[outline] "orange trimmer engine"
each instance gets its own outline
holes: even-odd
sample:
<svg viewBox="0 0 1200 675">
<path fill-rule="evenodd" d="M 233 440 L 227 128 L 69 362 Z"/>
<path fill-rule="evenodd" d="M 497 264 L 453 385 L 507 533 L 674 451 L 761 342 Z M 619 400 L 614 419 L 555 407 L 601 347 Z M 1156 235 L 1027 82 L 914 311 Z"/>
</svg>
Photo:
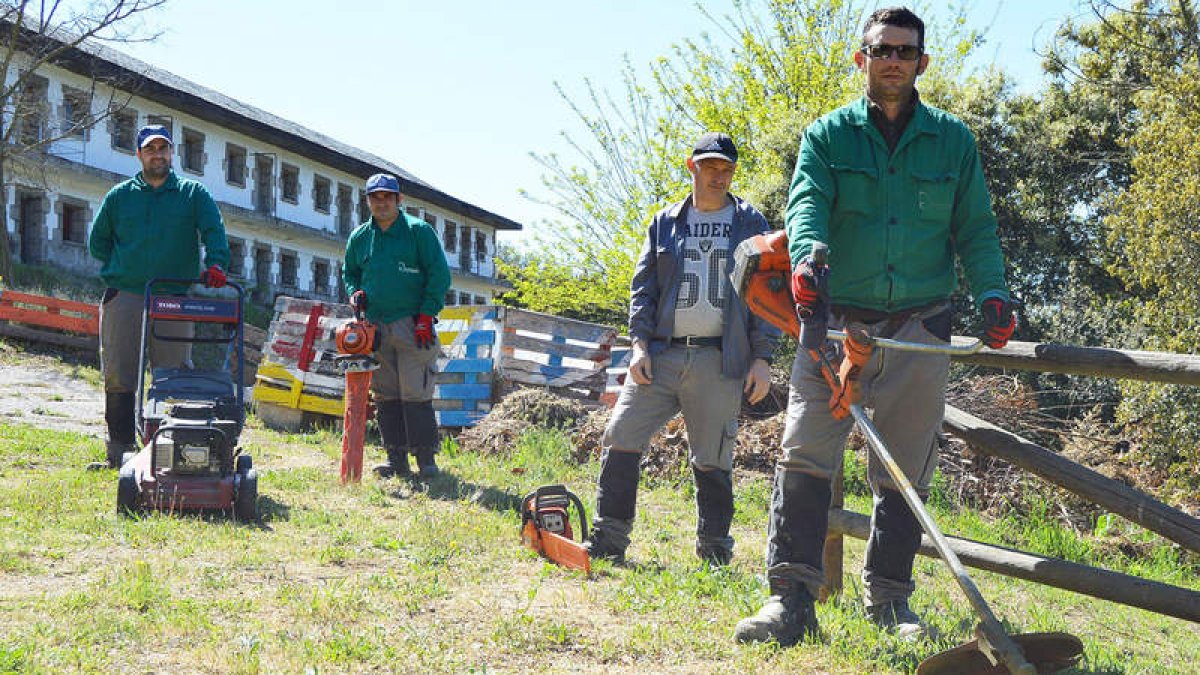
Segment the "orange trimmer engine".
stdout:
<svg viewBox="0 0 1200 675">
<path fill-rule="evenodd" d="M 562 485 L 541 486 L 522 500 L 521 511 L 522 518 L 521 535 L 523 544 L 556 563 L 570 569 L 578 569 L 590 574 L 590 558 L 582 543 L 587 537 L 586 511 L 578 497 Z M 570 517 L 570 508 L 573 504 L 579 517 L 580 542 L 574 541 Z"/>
<path fill-rule="evenodd" d="M 791 290 L 791 264 L 788 248 L 788 238 L 785 231 L 781 230 L 746 238 L 734 251 L 734 267 L 731 277 L 734 289 L 754 313 L 775 326 L 788 335 L 794 336 L 798 335 L 800 327 Z"/>
<path fill-rule="evenodd" d="M 335 343 L 338 353 L 352 355 L 367 355 L 373 351 L 376 339 L 376 326 L 360 317 L 352 321 L 348 321 L 337 328 L 335 332 Z"/>
</svg>

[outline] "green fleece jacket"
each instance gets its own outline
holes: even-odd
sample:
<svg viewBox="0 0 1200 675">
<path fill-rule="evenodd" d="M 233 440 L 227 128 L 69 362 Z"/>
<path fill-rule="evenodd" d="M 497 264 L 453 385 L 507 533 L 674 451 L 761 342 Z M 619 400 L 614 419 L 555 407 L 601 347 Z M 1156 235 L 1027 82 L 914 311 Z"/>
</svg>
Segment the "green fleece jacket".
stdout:
<svg viewBox="0 0 1200 675">
<path fill-rule="evenodd" d="M 948 113 L 919 102 L 893 153 L 868 117 L 867 99 L 863 97 L 818 119 L 804 132 L 789 196 L 786 218 L 791 264 L 796 265 L 818 240 L 829 244 L 830 294 L 833 303 L 889 312 L 913 308 L 948 298 L 957 286 L 955 258 L 960 261 L 977 306 L 989 297 L 1009 298 L 995 219 L 973 136 L 963 123 Z"/>
<path fill-rule="evenodd" d="M 443 309 L 445 295 L 451 285 L 451 274 L 437 235 L 428 223 L 401 212 L 386 232 L 378 226 L 373 217 L 358 227 L 349 237 L 343 268 L 343 279 L 348 295 L 363 289 L 368 299 L 367 317 L 370 321 L 385 323 L 420 313 L 435 316 Z"/>
<path fill-rule="evenodd" d="M 231 256 L 221 215 L 208 190 L 198 182 L 180 178 L 172 171 L 161 186 L 153 188 L 144 181 L 141 173 L 111 189 L 105 197 L 93 221 L 88 244 L 91 255 L 102 263 L 100 276 L 109 287 L 140 294 L 144 292 L 146 282 L 153 278 L 198 278 L 201 271 L 199 243 L 204 243 L 204 269 L 215 264 L 227 269 Z M 155 287 L 156 292 L 184 292 L 187 286 L 164 285 Z"/>
</svg>

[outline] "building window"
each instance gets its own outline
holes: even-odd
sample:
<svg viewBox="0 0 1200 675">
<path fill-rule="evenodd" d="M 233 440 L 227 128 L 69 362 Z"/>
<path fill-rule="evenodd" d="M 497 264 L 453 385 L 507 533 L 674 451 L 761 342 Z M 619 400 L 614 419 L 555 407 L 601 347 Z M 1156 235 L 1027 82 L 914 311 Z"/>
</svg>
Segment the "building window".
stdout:
<svg viewBox="0 0 1200 675">
<path fill-rule="evenodd" d="M 327 178 L 318 175 L 314 175 L 313 182 L 313 205 L 315 210 L 321 213 L 329 213 L 331 202 L 331 181 Z"/>
<path fill-rule="evenodd" d="M 247 161 L 247 152 L 245 148 L 231 143 L 226 143 L 225 164 L 226 180 L 229 184 L 244 188 L 246 183 Z"/>
<path fill-rule="evenodd" d="M 115 110 L 110 113 L 109 128 L 111 139 L 111 147 L 115 149 L 130 152 L 135 152 L 135 140 L 137 129 L 137 111 L 126 108 L 125 109 Z"/>
<path fill-rule="evenodd" d="M 458 292 L 458 305 L 471 305 L 471 294 L 463 292 Z"/>
<path fill-rule="evenodd" d="M 204 150 L 205 138 L 204 134 L 194 130 L 184 128 L 182 134 L 182 141 L 179 152 L 183 169 L 199 175 L 203 175 L 206 158 Z"/>
<path fill-rule="evenodd" d="M 480 295 L 481 296 L 475 296 L 475 305 L 483 305 L 487 304 L 487 300 L 484 296 Z"/>
<path fill-rule="evenodd" d="M 296 288 L 298 283 L 297 278 L 297 272 L 298 268 L 297 257 L 295 253 L 286 253 L 281 253 L 280 264 L 280 286 L 288 288 Z"/>
<path fill-rule="evenodd" d="M 449 306 L 453 306 L 456 304 L 457 294 L 454 290 L 449 290 L 446 294 L 444 300 L 444 305 Z"/>
<path fill-rule="evenodd" d="M 460 239 L 459 268 L 465 271 L 472 270 L 472 239 L 472 229 L 468 226 L 463 226 L 460 235 Z"/>
<path fill-rule="evenodd" d="M 353 189 L 348 185 L 339 183 L 337 193 L 337 212 L 338 230 L 341 235 L 345 236 L 351 233 L 354 227 L 353 216 L 352 201 Z"/>
<path fill-rule="evenodd" d="M 253 171 L 253 178 L 255 185 L 252 191 L 252 196 L 255 206 L 255 210 L 262 214 L 271 215 L 274 211 L 274 156 L 267 153 L 255 153 L 255 167 Z"/>
<path fill-rule="evenodd" d="M 241 240 L 229 238 L 228 242 L 230 250 L 230 261 L 228 267 L 229 274 L 233 276 L 242 277 L 244 274 L 245 251 L 246 253 L 245 243 Z"/>
<path fill-rule="evenodd" d="M 364 223 L 372 216 L 368 206 L 366 196 L 364 192 L 361 189 L 358 194 L 358 222 Z"/>
<path fill-rule="evenodd" d="M 420 218 L 420 208 L 415 206 L 407 206 L 405 210 L 407 214 L 415 218 Z"/>
<path fill-rule="evenodd" d="M 62 237 L 62 241 L 80 244 L 85 244 L 87 240 L 87 231 L 88 219 L 87 206 L 83 203 L 64 201 L 60 201 L 60 229 Z"/>
<path fill-rule="evenodd" d="M 318 294 L 325 295 L 329 293 L 329 276 L 330 270 L 329 261 L 318 259 L 313 262 L 313 291 Z"/>
<path fill-rule="evenodd" d="M 444 245 L 446 252 L 453 253 L 457 251 L 458 247 L 458 225 L 453 221 L 445 219 Z"/>
<path fill-rule="evenodd" d="M 63 86 L 63 99 L 60 117 L 61 126 L 60 133 L 66 137 L 83 140 L 87 140 L 91 124 L 91 95 L 87 92 Z"/>
<path fill-rule="evenodd" d="M 17 109 L 14 114 L 19 117 L 19 142 L 24 145 L 34 145 L 43 141 L 46 133 L 49 104 L 48 99 L 48 90 L 49 84 L 48 79 L 30 74 L 25 74 L 26 80 L 17 100 Z"/>
<path fill-rule="evenodd" d="M 298 204 L 300 188 L 299 181 L 299 168 L 285 163 L 281 165 L 281 199 L 292 204 Z"/>
<path fill-rule="evenodd" d="M 475 243 L 476 259 L 480 264 L 486 263 L 488 258 L 488 245 L 486 233 L 477 230 Z"/>
</svg>

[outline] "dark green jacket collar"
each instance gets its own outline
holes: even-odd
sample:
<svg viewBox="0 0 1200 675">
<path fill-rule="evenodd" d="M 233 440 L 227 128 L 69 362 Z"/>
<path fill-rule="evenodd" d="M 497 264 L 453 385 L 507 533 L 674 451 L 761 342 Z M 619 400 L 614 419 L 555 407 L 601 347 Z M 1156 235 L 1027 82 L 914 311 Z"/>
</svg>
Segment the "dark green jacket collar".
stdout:
<svg viewBox="0 0 1200 675">
<path fill-rule="evenodd" d="M 151 187 L 144 179 L 141 170 L 134 176 L 133 181 L 134 185 L 139 189 L 151 191 L 160 190 L 179 190 L 179 179 L 173 170 L 169 170 L 168 175 L 164 183 L 157 188 Z"/>
</svg>

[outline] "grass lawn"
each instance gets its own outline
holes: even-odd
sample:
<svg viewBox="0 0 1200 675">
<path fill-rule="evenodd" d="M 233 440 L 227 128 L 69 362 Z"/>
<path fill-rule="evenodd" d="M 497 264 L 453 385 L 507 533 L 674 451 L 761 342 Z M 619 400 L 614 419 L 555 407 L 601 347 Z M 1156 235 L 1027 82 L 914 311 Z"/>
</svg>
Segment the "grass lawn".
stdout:
<svg viewBox="0 0 1200 675">
<path fill-rule="evenodd" d="M 259 477 L 261 523 L 243 526 L 221 515 L 120 517 L 115 512 L 116 472 L 87 472 L 81 467 L 104 454 L 99 439 L 19 425 L 0 425 L 0 672 L 311 672 L 785 672 L 882 673 L 911 671 L 922 658 L 970 638 L 973 617 L 947 571 L 935 560 L 920 558 L 914 607 L 943 634 L 939 642 L 901 643 L 874 630 L 863 616 L 858 576 L 864 544 L 847 539 L 845 593 L 818 608 L 825 639 L 789 649 L 733 644 L 732 626 L 765 600 L 762 559 L 770 478 L 760 474 L 739 475 L 736 558 L 728 569 L 707 569 L 692 554 L 695 519 L 690 479 L 644 481 L 630 567 L 596 563 L 592 578 L 553 567 L 519 545 L 516 505 L 523 494 L 540 484 L 563 481 L 592 505 L 597 465 L 571 463 L 567 437 L 553 430 L 526 434 L 506 457 L 467 456 L 449 441 L 440 460 L 446 473 L 429 483 L 368 480 L 345 488 L 336 482 L 340 438 L 330 432 L 284 435 L 263 429 L 253 419 L 241 441 L 253 454 Z M 1065 630 L 1080 636 L 1086 647 L 1085 673 L 1187 673 L 1200 665 L 1200 625 L 976 571 L 972 577 L 1013 632 Z M 939 508 L 937 516 L 947 531 L 968 537 L 1063 552 L 1179 585 L 1200 588 L 1197 571 L 1170 552 L 1135 560 L 1108 553 L 1072 532 L 1057 530 L 1050 518 L 998 523 Z M 869 499 L 860 493 L 847 496 L 848 508 L 866 513 Z"/>
</svg>

